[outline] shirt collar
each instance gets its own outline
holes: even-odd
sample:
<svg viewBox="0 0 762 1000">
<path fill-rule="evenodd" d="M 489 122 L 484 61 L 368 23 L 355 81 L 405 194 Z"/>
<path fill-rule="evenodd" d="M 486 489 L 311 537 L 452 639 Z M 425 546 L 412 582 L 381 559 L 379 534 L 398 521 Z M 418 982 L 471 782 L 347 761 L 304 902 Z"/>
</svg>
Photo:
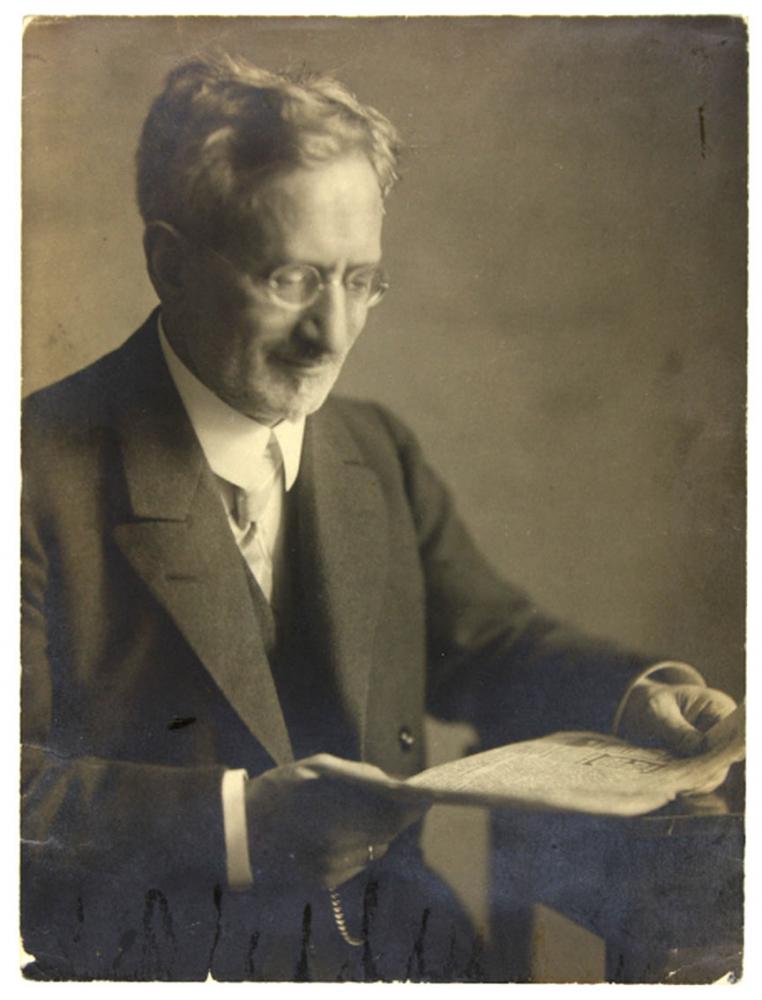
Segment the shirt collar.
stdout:
<svg viewBox="0 0 762 1000">
<path fill-rule="evenodd" d="M 284 420 L 272 428 L 255 421 L 229 406 L 200 381 L 179 358 L 167 340 L 160 314 L 158 324 L 160 345 L 168 368 L 211 469 L 216 475 L 243 488 L 251 488 L 251 472 L 261 460 L 267 447 L 272 431 L 279 445 L 283 461 L 285 489 L 290 491 L 299 473 L 305 422 L 303 417 L 297 420 Z"/>
</svg>

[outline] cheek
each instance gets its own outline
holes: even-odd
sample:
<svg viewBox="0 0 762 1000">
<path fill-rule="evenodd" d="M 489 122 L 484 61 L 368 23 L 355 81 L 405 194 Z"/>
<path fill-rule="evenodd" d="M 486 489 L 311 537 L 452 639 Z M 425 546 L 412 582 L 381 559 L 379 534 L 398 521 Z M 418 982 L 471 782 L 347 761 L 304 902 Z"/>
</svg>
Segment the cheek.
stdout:
<svg viewBox="0 0 762 1000">
<path fill-rule="evenodd" d="M 218 314 L 231 340 L 235 345 L 235 353 L 245 356 L 254 355 L 272 345 L 279 343 L 289 337 L 294 324 L 294 318 L 282 310 L 268 308 L 267 304 L 252 300 L 250 296 L 238 296 L 233 293 L 229 299 L 221 305 Z"/>
<path fill-rule="evenodd" d="M 266 355 L 268 351 L 281 345 L 291 337 L 295 325 L 292 317 L 280 315 L 274 317 L 255 309 L 238 315 L 235 327 L 239 352 L 254 359 Z"/>
<path fill-rule="evenodd" d="M 246 342 L 259 336 L 260 330 L 274 325 L 275 317 L 270 309 L 251 294 L 251 290 L 241 282 L 228 275 L 229 280 L 205 281 L 200 275 L 199 286 L 195 294 L 196 306 L 204 317 L 208 328 L 214 327 L 214 339 L 223 340 L 227 337 L 236 341 Z"/>
<path fill-rule="evenodd" d="M 347 325 L 348 323 L 348 334 L 349 346 L 351 347 L 363 331 L 367 322 L 368 310 L 366 307 L 357 307 L 348 311 Z"/>
</svg>

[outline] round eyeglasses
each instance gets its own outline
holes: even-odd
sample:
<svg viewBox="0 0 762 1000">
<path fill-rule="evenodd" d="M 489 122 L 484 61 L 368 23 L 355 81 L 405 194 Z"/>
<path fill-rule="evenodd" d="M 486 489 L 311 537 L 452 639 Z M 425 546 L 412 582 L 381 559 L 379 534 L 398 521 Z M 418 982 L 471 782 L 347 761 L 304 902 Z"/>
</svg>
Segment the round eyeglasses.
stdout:
<svg viewBox="0 0 762 1000">
<path fill-rule="evenodd" d="M 318 268 L 309 264 L 295 263 L 283 265 L 273 270 L 264 280 L 269 296 L 280 305 L 291 308 L 306 308 L 315 303 L 325 288 L 334 282 L 326 281 Z M 390 286 L 382 269 L 374 265 L 355 267 L 346 272 L 341 281 L 349 300 L 366 308 L 372 307 L 379 303 Z"/>
<path fill-rule="evenodd" d="M 189 237 L 175 226 L 163 220 L 157 220 L 157 224 L 172 232 L 183 240 L 209 252 L 237 272 L 244 275 L 255 285 L 262 288 L 274 304 L 290 309 L 306 309 L 316 302 L 327 286 L 341 283 L 350 302 L 364 308 L 371 308 L 381 301 L 389 287 L 389 281 L 380 265 L 362 265 L 348 270 L 339 281 L 335 279 L 327 280 L 319 269 L 313 265 L 305 263 L 292 263 L 279 266 L 264 276 L 253 276 L 209 244 Z"/>
</svg>

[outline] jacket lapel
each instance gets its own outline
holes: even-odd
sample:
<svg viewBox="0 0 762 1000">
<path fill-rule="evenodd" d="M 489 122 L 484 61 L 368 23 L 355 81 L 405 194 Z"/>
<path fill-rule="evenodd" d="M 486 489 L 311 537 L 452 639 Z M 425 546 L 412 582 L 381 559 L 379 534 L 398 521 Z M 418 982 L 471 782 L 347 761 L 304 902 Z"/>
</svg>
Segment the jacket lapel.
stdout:
<svg viewBox="0 0 762 1000">
<path fill-rule="evenodd" d="M 141 330 L 125 351 L 125 371 L 115 391 L 115 413 L 129 499 L 129 514 L 113 527 L 116 542 L 127 559 L 175 623 L 233 708 L 278 765 L 294 758 L 267 657 L 254 613 L 245 566 L 229 528 L 215 483 L 163 360 L 154 329 Z"/>
<path fill-rule="evenodd" d="M 388 560 L 386 510 L 379 480 L 367 464 L 338 414 L 330 404 L 308 421 L 296 496 L 302 554 L 301 569 L 307 592 L 312 595 L 311 614 L 315 639 L 324 659 L 332 668 L 345 714 L 350 723 L 360 756 L 364 755 L 368 690 L 374 639 Z"/>
</svg>

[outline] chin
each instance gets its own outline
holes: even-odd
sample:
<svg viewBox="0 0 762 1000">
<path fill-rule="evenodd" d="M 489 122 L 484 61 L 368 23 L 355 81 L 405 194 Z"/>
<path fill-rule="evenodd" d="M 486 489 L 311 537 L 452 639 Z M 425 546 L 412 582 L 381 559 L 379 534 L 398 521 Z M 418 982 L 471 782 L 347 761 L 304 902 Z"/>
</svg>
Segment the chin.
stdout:
<svg viewBox="0 0 762 1000">
<path fill-rule="evenodd" d="M 329 394 L 335 382 L 335 378 L 321 380 L 321 384 L 302 385 L 296 390 L 290 387 L 281 391 L 271 391 L 258 394 L 252 400 L 247 412 L 255 419 L 272 424 L 285 419 L 295 421 L 313 414 L 322 406 Z"/>
</svg>

